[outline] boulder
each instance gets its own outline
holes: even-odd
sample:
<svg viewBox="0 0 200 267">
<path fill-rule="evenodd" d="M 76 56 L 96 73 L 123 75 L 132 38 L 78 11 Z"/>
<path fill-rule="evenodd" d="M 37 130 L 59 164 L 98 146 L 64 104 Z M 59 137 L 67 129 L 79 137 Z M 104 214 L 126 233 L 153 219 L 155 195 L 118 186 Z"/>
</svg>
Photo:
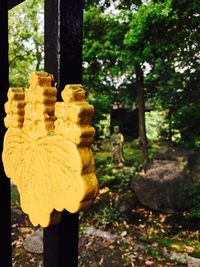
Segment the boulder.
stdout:
<svg viewBox="0 0 200 267">
<path fill-rule="evenodd" d="M 43 246 L 43 232 L 42 228 L 39 229 L 34 232 L 34 233 L 29 236 L 27 236 L 24 242 L 24 246 L 25 250 L 29 252 L 38 254 L 42 254 L 44 249 Z"/>
<path fill-rule="evenodd" d="M 145 168 L 145 172 L 140 172 L 132 179 L 131 184 L 131 188 L 135 193 L 140 203 L 152 209 L 157 210 L 163 212 L 172 213 L 188 209 L 188 202 L 185 193 L 190 186 L 196 183 L 200 183 L 200 156 L 197 152 L 189 151 L 183 149 L 177 148 L 173 148 L 168 149 L 164 148 L 157 152 L 153 160 L 149 161 Z"/>
</svg>

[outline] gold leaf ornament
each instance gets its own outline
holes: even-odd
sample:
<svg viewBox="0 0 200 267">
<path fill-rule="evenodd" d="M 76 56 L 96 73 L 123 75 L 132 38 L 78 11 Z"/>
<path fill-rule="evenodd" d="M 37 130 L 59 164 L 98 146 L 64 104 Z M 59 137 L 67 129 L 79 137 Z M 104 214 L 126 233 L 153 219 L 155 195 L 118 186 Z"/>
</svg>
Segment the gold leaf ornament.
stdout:
<svg viewBox="0 0 200 267">
<path fill-rule="evenodd" d="M 88 104 L 82 85 L 67 85 L 62 92 L 62 96 L 63 102 L 56 102 L 57 89 L 54 85 L 53 76 L 45 72 L 36 72 L 30 77 L 30 89 L 16 88 L 10 88 L 8 92 L 8 100 L 5 105 L 5 109 L 7 115 L 4 120 L 7 131 L 4 138 L 4 145 L 2 157 L 6 174 L 18 188 L 20 195 L 21 204 L 23 211 L 29 215 L 31 221 L 35 226 L 39 224 L 44 227 L 57 223 L 60 218 L 60 212 L 65 209 L 72 213 L 88 208 L 95 197 L 98 190 L 98 184 L 95 173 L 95 165 L 93 155 L 89 145 L 93 142 L 95 132 L 94 128 L 90 125 L 94 109 L 92 105 Z"/>
</svg>

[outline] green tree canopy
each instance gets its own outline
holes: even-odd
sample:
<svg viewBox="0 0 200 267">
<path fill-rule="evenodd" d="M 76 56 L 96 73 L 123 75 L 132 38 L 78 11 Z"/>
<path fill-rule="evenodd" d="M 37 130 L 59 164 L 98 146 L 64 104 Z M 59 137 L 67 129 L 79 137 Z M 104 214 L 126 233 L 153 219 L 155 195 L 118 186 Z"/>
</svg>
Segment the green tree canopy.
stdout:
<svg viewBox="0 0 200 267">
<path fill-rule="evenodd" d="M 37 70 L 37 71 L 43 69 L 44 46 L 43 35 L 43 20 L 44 22 L 43 13 L 44 13 L 43 2 L 42 0 L 26 0 L 25 2 L 16 7 L 9 11 L 9 57 L 10 79 L 10 86 L 27 86 L 28 84 L 27 79 L 32 71 Z"/>
</svg>

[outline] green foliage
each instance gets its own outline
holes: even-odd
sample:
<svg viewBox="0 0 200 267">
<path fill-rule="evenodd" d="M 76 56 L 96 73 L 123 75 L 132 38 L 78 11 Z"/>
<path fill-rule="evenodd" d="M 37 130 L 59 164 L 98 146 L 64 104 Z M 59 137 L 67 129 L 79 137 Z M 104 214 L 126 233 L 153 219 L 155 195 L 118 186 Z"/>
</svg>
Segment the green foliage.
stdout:
<svg viewBox="0 0 200 267">
<path fill-rule="evenodd" d="M 152 247 L 151 245 L 147 245 L 144 250 L 144 254 L 147 256 L 151 255 L 152 257 L 157 258 L 159 255 L 159 253 L 157 249 Z"/>
<path fill-rule="evenodd" d="M 135 139 L 131 142 L 125 142 L 124 147 L 124 155 L 125 161 L 126 166 L 132 167 L 131 168 L 133 172 L 138 171 L 140 171 L 142 167 L 140 159 L 140 148 L 139 139 Z M 148 158 L 149 160 L 153 159 L 154 156 L 156 152 L 160 147 L 160 143 L 156 141 L 157 142 L 150 141 L 149 139 L 148 150 Z M 132 176 L 133 178 L 133 174 L 132 172 Z"/>
<path fill-rule="evenodd" d="M 114 79 L 121 74 L 122 68 L 124 64 L 122 57 L 123 53 L 122 49 L 123 41 L 123 31 L 125 31 L 125 25 L 117 20 L 118 19 L 107 14 L 103 13 L 100 7 L 91 6 L 85 13 L 84 18 L 84 42 L 83 51 L 84 83 L 90 87 L 95 92 L 101 92 L 102 95 L 105 91 L 107 95 L 112 94 L 111 92 L 114 88 Z"/>
<path fill-rule="evenodd" d="M 184 192 L 184 199 L 186 200 L 187 204 L 187 205 L 189 212 L 187 216 L 187 217 L 192 218 L 200 218 L 200 185 L 195 183 L 190 186 L 187 186 L 187 187 Z"/>
<path fill-rule="evenodd" d="M 113 165 L 111 163 L 111 155 L 109 151 L 108 153 L 102 152 L 97 152 L 94 154 L 96 167 L 97 169 L 97 174 L 100 188 L 107 185 L 112 181 L 116 178 L 115 177 L 113 173 L 112 174 L 113 169 Z"/>
<path fill-rule="evenodd" d="M 118 218 L 117 213 L 117 211 L 110 202 L 108 205 L 108 203 L 103 206 L 103 207 L 99 212 L 95 214 L 95 224 L 97 228 L 104 229 L 108 226 L 115 226 L 117 223 Z"/>
<path fill-rule="evenodd" d="M 141 166 L 140 163 L 140 148 L 138 139 L 132 142 L 128 142 L 124 144 L 124 150 L 123 148 L 124 153 L 124 157 L 127 165 L 129 166 L 133 166 L 136 170 L 139 170 Z"/>
<path fill-rule="evenodd" d="M 106 186 L 111 184 L 110 183 L 116 179 L 116 177 L 114 173 L 113 172 L 114 167 L 112 165 L 108 166 L 110 165 L 107 165 L 99 177 L 99 183 L 100 187 Z"/>
<path fill-rule="evenodd" d="M 103 95 L 102 100 L 96 112 L 100 111 L 95 120 L 95 125 L 100 124 L 102 114 L 106 114 L 114 103 L 130 104 L 136 101 L 134 73 L 134 65 L 138 64 L 142 65 L 148 63 L 150 64 L 148 72 L 145 76 L 146 97 L 150 102 L 154 104 L 155 109 L 163 109 L 168 111 L 164 123 L 167 126 L 161 132 L 169 139 L 176 139 L 176 134 L 181 129 L 180 124 L 184 123 L 184 119 L 178 116 L 180 110 L 187 109 L 189 102 L 192 106 L 199 98 L 198 82 L 199 64 L 199 50 L 198 45 L 199 41 L 198 26 L 198 22 L 199 6 L 196 0 L 191 2 L 187 0 L 181 1 L 168 0 L 162 1 L 120 1 L 120 3 L 114 2 L 117 9 L 116 13 L 109 14 L 104 12 L 109 5 L 109 1 L 104 4 L 97 1 L 95 5 L 88 5 L 85 15 L 85 34 L 84 57 L 85 66 L 84 71 L 84 75 L 85 83 L 92 87 L 96 96 Z M 188 136 L 194 124 L 187 120 L 188 124 L 186 131 Z M 192 144 L 198 144 L 198 130 L 193 136 Z M 104 101 L 103 107 L 110 107 L 105 111 L 100 110 Z M 130 91 L 127 90 L 129 83 L 132 87 Z M 120 80 L 121 84 L 116 84 L 116 80 Z M 182 133 L 184 143 L 187 141 Z M 150 137 L 153 137 L 153 133 L 149 133 Z M 110 102 L 105 100 L 106 95 Z M 126 89 L 120 90 L 120 86 Z"/>
<path fill-rule="evenodd" d="M 133 49 L 134 54 L 134 58 L 137 64 L 142 63 L 146 61 L 150 63 L 153 57 L 157 57 L 166 52 L 171 51 L 172 47 L 171 43 L 166 44 L 168 35 L 173 34 L 174 29 L 171 28 L 171 24 L 175 25 L 176 16 L 173 12 L 171 5 L 171 0 L 167 0 L 165 1 L 149 1 L 140 5 L 137 10 L 137 11 L 132 17 L 130 24 L 130 29 L 126 36 L 125 40 L 125 44 Z"/>
<path fill-rule="evenodd" d="M 180 131 L 182 143 L 190 147 L 194 147 L 199 148 L 200 142 L 200 133 L 199 116 L 200 104 L 198 103 L 192 103 L 190 104 L 182 107 L 175 112 L 173 118 L 174 121 L 173 126 L 174 128 L 179 130 Z"/>
<path fill-rule="evenodd" d="M 18 208 L 20 205 L 20 200 L 19 193 L 16 186 L 13 185 L 11 189 L 11 207 L 14 208 Z"/>
<path fill-rule="evenodd" d="M 189 105 L 194 105 L 199 97 L 198 83 L 199 77 L 199 50 L 198 46 L 199 40 L 197 18 L 199 15 L 200 9 L 196 1 L 191 2 L 186 0 L 182 1 L 164 0 L 166 1 L 151 1 L 145 2 L 138 7 L 130 22 L 130 27 L 127 33 L 124 41 L 128 48 L 133 51 L 133 55 L 131 59 L 140 64 L 147 62 L 152 65 L 145 79 L 147 90 L 147 96 L 154 104 L 156 108 L 163 108 L 168 110 L 168 117 L 166 117 L 166 122 L 169 126 L 168 133 L 169 139 L 173 138 L 173 133 L 182 129 L 179 124 L 184 124 L 184 119 L 177 115 L 179 109 L 187 109 Z M 188 126 L 184 127 L 189 137 L 190 131 L 193 127 L 193 122 L 188 121 Z M 193 141 L 189 141 L 194 144 L 199 132 L 197 129 L 197 135 L 191 133 Z M 183 141 L 186 142 L 185 134 L 182 133 Z"/>
<path fill-rule="evenodd" d="M 197 0 L 192 1 L 186 0 L 177 1 L 173 0 L 143 1 L 138 0 L 132 1 L 101 1 L 97 0 L 93 1 L 87 0 L 85 4 L 84 21 L 83 58 L 83 82 L 89 93 L 89 99 L 96 109 L 94 120 L 94 125 L 97 130 L 97 135 L 105 134 L 104 127 L 109 123 L 108 118 L 114 104 L 130 106 L 136 101 L 136 87 L 134 71 L 134 65 L 139 64 L 142 68 L 145 78 L 145 100 L 152 103 L 156 110 L 164 110 L 168 112 L 163 123 L 167 126 L 162 132 L 170 139 L 175 139 L 176 132 L 180 132 L 182 141 L 192 146 L 199 147 L 200 141 L 200 130 L 198 126 L 199 116 L 199 101 L 200 97 L 199 88 L 200 67 L 199 52 L 199 20 L 200 6 Z M 9 35 L 10 49 L 9 53 L 10 75 L 10 86 L 28 86 L 28 76 L 33 71 L 43 69 L 44 48 L 43 43 L 43 15 L 44 9 L 42 0 L 27 0 L 9 12 Z M 152 128 L 147 127 L 148 137 L 155 138 Z M 155 126 L 158 132 L 162 122 L 158 120 Z M 149 119 L 146 125 L 150 125 L 151 121 Z"/>
<path fill-rule="evenodd" d="M 111 113 L 112 102 L 109 96 L 105 95 L 102 95 L 102 94 L 97 97 L 95 97 L 91 92 L 89 95 L 89 101 L 95 108 L 95 113 L 93 119 L 93 123 L 97 132 L 97 135 L 104 135 L 105 137 L 106 132 L 108 135 L 108 131 L 110 124 L 110 118 L 109 114 Z"/>
<path fill-rule="evenodd" d="M 134 175 L 135 173 L 135 169 L 134 167 L 126 169 L 118 169 L 112 164 L 108 162 L 111 161 L 111 157 L 109 161 L 109 159 L 102 160 L 100 165 L 100 161 L 96 159 L 97 173 L 100 188 L 107 186 L 117 189 L 127 188 L 129 184 L 131 179 Z M 96 155 L 95 159 L 99 158 Z"/>
<path fill-rule="evenodd" d="M 111 154 L 112 155 L 111 149 L 111 145 L 105 145 L 105 143 L 103 143 L 103 151 L 97 152 L 94 153 L 97 171 L 97 175 L 99 183 L 100 188 L 102 188 L 106 186 L 111 186 L 111 187 L 116 189 L 117 190 L 121 188 L 122 189 L 127 188 L 129 184 L 131 179 L 134 175 L 136 170 L 136 166 L 139 166 L 139 149 L 135 150 L 133 150 L 130 143 L 126 142 L 124 148 L 125 166 L 130 165 L 127 167 L 121 168 L 117 168 L 112 162 Z"/>
<path fill-rule="evenodd" d="M 148 140 L 156 140 L 158 141 L 161 137 L 161 132 L 169 127 L 166 120 L 166 112 L 162 110 L 163 111 L 156 110 L 158 111 L 154 111 L 146 112 L 145 117 L 146 127 Z"/>
<path fill-rule="evenodd" d="M 146 76 L 146 83 L 149 89 L 148 94 L 150 100 L 156 108 L 162 108 L 167 111 L 165 124 L 168 125 L 168 129 L 162 129 L 165 131 L 165 135 L 168 136 L 171 134 L 171 137 L 175 139 L 175 136 L 178 131 L 181 135 L 182 143 L 184 142 L 190 146 L 198 146 L 198 141 L 200 133 L 198 125 L 199 118 L 198 111 L 199 107 L 198 100 L 200 97 L 198 88 L 198 66 L 192 75 L 191 70 L 183 72 L 179 70 L 173 65 L 174 63 L 170 61 L 164 62 L 160 59 L 161 60 L 157 60 L 154 69 Z"/>
<path fill-rule="evenodd" d="M 190 255 L 198 258 L 199 256 L 200 250 L 200 246 L 198 241 L 196 240 L 181 240 L 177 238 L 169 238 L 168 236 L 164 236 L 153 234 L 150 236 L 143 236 L 142 235 L 141 240 L 148 242 L 152 243 L 151 244 L 156 242 L 158 245 L 158 247 L 164 247 L 171 250 L 172 248 L 178 251 L 184 251 L 187 246 L 192 246 L 195 248 L 195 252 L 194 252 Z M 155 258 L 158 254 L 157 253 L 158 251 L 151 246 L 147 246 L 146 251 L 147 255 L 148 253 L 149 252 L 152 256 L 155 255 Z M 152 247 L 152 251 L 151 249 Z"/>
<path fill-rule="evenodd" d="M 43 69 L 43 59 L 44 55 L 43 40 L 43 0 L 27 0 L 15 8 L 9 11 L 9 51 L 9 57 L 10 79 L 10 86 L 28 86 L 28 79 L 31 72 L 37 70 L 37 71 Z"/>
<path fill-rule="evenodd" d="M 123 43 L 124 35 L 127 30 L 127 23 L 124 23 L 124 18 L 121 13 L 118 15 L 113 15 L 105 13 L 101 5 L 94 5 L 92 4 L 87 6 L 84 16 L 84 31 L 83 54 L 83 81 L 89 92 L 89 98 L 96 108 L 96 113 L 94 119 L 94 123 L 96 127 L 98 135 L 101 135 L 102 131 L 101 122 L 111 112 L 113 104 L 120 103 L 133 104 L 131 103 L 136 100 L 132 97 L 132 88 L 129 90 L 131 84 L 133 79 L 132 76 L 133 70 L 132 66 L 126 64 L 126 51 Z M 129 78 L 127 81 L 127 76 L 132 77 L 131 78 L 131 83 Z M 129 76 L 129 71 L 131 67 L 131 75 Z M 123 85 L 119 91 L 119 86 L 123 84 Z"/>
</svg>

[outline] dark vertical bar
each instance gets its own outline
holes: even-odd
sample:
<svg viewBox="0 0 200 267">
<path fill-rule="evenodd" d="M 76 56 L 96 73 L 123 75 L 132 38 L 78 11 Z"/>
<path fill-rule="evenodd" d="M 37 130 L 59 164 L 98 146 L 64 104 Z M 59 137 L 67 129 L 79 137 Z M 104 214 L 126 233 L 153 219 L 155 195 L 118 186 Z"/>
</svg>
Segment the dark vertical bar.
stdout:
<svg viewBox="0 0 200 267">
<path fill-rule="evenodd" d="M 54 75 L 55 80 L 58 84 L 59 91 L 63 90 L 66 84 L 77 84 L 82 82 L 82 39 L 83 17 L 83 0 L 45 0 L 45 70 Z M 78 214 L 71 214 L 66 211 L 62 212 L 62 219 L 60 224 L 44 229 L 44 263 L 45 267 L 74 267 L 78 266 Z M 58 97 L 60 98 L 60 93 Z"/>
<path fill-rule="evenodd" d="M 12 266 L 12 260 L 11 239 L 11 222 L 10 199 L 10 183 L 9 179 L 5 175 L 1 158 L 0 161 L 0 210 L 1 214 L 0 219 L 0 266 L 8 267 Z M 0 135 L 0 149 L 2 153 L 3 147 L 3 140 L 5 132 L 4 122 L 3 120 L 5 116 L 4 108 L 4 104 L 7 100 L 8 80 L 8 13 L 7 0 L 0 0 L 0 41 L 1 39 L 0 46 L 0 130 L 1 128 Z"/>
<path fill-rule="evenodd" d="M 82 79 L 82 39 L 83 17 L 83 0 L 45 0 L 45 70 L 53 74 L 54 74 L 55 78 L 58 83 L 58 87 L 61 91 L 66 84 L 81 83 Z"/>
<path fill-rule="evenodd" d="M 25 1 L 26 0 L 8 0 L 8 9 L 14 8 L 16 6 Z"/>
<path fill-rule="evenodd" d="M 71 214 L 66 211 L 62 212 L 62 218 L 61 222 L 57 225 L 48 227 L 44 230 L 44 267 L 74 267 L 78 266 L 78 214 Z"/>
</svg>

